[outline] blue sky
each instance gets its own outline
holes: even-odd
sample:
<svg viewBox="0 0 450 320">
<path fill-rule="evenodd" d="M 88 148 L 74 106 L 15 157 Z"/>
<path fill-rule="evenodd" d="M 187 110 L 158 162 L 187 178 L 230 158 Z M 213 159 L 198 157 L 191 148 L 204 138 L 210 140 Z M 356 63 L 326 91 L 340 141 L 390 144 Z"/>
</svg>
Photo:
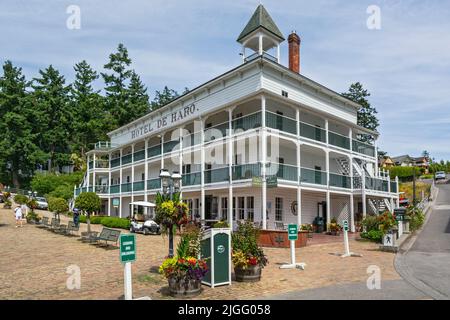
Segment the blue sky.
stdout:
<svg viewBox="0 0 450 320">
<path fill-rule="evenodd" d="M 370 100 L 379 112 L 381 137 L 379 146 L 393 156 L 403 154 L 417 155 L 427 149 L 436 160 L 450 159 L 450 7 L 449 1 L 381 0 L 320 0 L 310 1 L 266 0 L 262 2 L 286 37 L 294 29 L 302 37 L 301 60 L 302 74 L 338 92 L 346 91 L 351 82 L 360 81 L 372 94 Z M 36 76 L 39 69 L 52 64 L 64 74 L 69 82 L 73 79 L 73 64 L 85 59 L 99 72 L 120 41 L 128 48 L 135 69 L 148 87 L 150 94 L 166 85 L 179 91 L 186 87 L 192 88 L 240 64 L 240 46 L 235 40 L 260 2 L 256 0 L 177 0 L 95 0 L 0 0 L 0 60 L 9 59 L 21 67 L 29 78 Z M 69 5 L 78 5 L 81 10 L 81 30 L 69 30 L 66 26 L 67 15 L 66 10 Z M 369 5 L 378 5 L 381 10 L 381 30 L 368 30 L 366 23 L 369 16 L 366 11 Z M 281 49 L 283 64 L 287 65 L 287 42 Z"/>
</svg>

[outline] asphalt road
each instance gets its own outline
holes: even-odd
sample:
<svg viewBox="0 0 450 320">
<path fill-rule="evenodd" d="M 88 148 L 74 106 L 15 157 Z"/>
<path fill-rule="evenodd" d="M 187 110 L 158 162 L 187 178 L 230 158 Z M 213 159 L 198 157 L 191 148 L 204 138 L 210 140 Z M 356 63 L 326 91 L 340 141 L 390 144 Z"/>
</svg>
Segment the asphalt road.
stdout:
<svg viewBox="0 0 450 320">
<path fill-rule="evenodd" d="M 402 259 L 403 269 L 407 269 L 407 276 L 402 275 L 406 280 L 425 293 L 436 299 L 450 299 L 450 184 L 438 184 L 439 193 L 428 220 L 425 226 L 407 253 L 403 255 Z"/>
</svg>

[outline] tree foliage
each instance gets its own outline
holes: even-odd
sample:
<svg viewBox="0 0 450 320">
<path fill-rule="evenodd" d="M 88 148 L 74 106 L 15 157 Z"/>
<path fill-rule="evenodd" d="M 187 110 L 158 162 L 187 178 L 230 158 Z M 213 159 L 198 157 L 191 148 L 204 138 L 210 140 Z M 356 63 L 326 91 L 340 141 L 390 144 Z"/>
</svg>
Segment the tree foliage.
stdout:
<svg viewBox="0 0 450 320">
<path fill-rule="evenodd" d="M 357 124 L 369 130 L 376 131 L 379 125 L 379 121 L 377 117 L 377 110 L 369 104 L 368 97 L 370 97 L 370 93 L 366 90 L 360 82 L 352 83 L 347 93 L 342 93 L 343 96 L 356 103 L 362 106 L 358 111 L 357 118 Z M 364 142 L 369 142 L 373 140 L 370 135 L 360 135 L 359 139 Z"/>
</svg>

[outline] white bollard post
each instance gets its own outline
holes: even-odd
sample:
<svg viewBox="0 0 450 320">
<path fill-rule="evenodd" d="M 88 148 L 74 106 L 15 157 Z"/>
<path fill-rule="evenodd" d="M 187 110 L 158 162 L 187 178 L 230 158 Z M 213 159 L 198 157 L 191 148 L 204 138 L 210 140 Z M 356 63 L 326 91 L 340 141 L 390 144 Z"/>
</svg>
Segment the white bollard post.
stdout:
<svg viewBox="0 0 450 320">
<path fill-rule="evenodd" d="M 295 253 L 295 241 L 293 240 L 290 241 L 291 257 L 291 264 L 295 266 L 296 262 Z"/>
<path fill-rule="evenodd" d="M 124 268 L 124 299 L 127 300 L 132 300 L 132 283 L 131 266 L 131 262 L 126 262 Z"/>
<path fill-rule="evenodd" d="M 344 230 L 344 238 L 345 250 L 345 254 L 346 256 L 350 256 L 351 252 L 350 254 L 349 244 L 348 235 L 348 231 L 346 230 Z"/>
</svg>

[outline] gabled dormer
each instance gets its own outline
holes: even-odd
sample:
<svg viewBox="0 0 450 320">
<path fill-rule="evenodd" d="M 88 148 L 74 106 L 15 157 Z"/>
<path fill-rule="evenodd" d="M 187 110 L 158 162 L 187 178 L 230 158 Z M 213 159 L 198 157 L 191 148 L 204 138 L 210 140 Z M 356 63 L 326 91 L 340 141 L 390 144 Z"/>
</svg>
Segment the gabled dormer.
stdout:
<svg viewBox="0 0 450 320">
<path fill-rule="evenodd" d="M 237 40 L 242 46 L 242 54 L 244 63 L 257 56 L 263 55 L 279 63 L 280 59 L 280 45 L 285 39 L 283 35 L 262 4 L 260 4 L 239 36 Z M 247 55 L 246 49 L 250 49 L 254 52 Z M 275 53 L 270 53 L 268 52 L 274 48 Z"/>
</svg>

